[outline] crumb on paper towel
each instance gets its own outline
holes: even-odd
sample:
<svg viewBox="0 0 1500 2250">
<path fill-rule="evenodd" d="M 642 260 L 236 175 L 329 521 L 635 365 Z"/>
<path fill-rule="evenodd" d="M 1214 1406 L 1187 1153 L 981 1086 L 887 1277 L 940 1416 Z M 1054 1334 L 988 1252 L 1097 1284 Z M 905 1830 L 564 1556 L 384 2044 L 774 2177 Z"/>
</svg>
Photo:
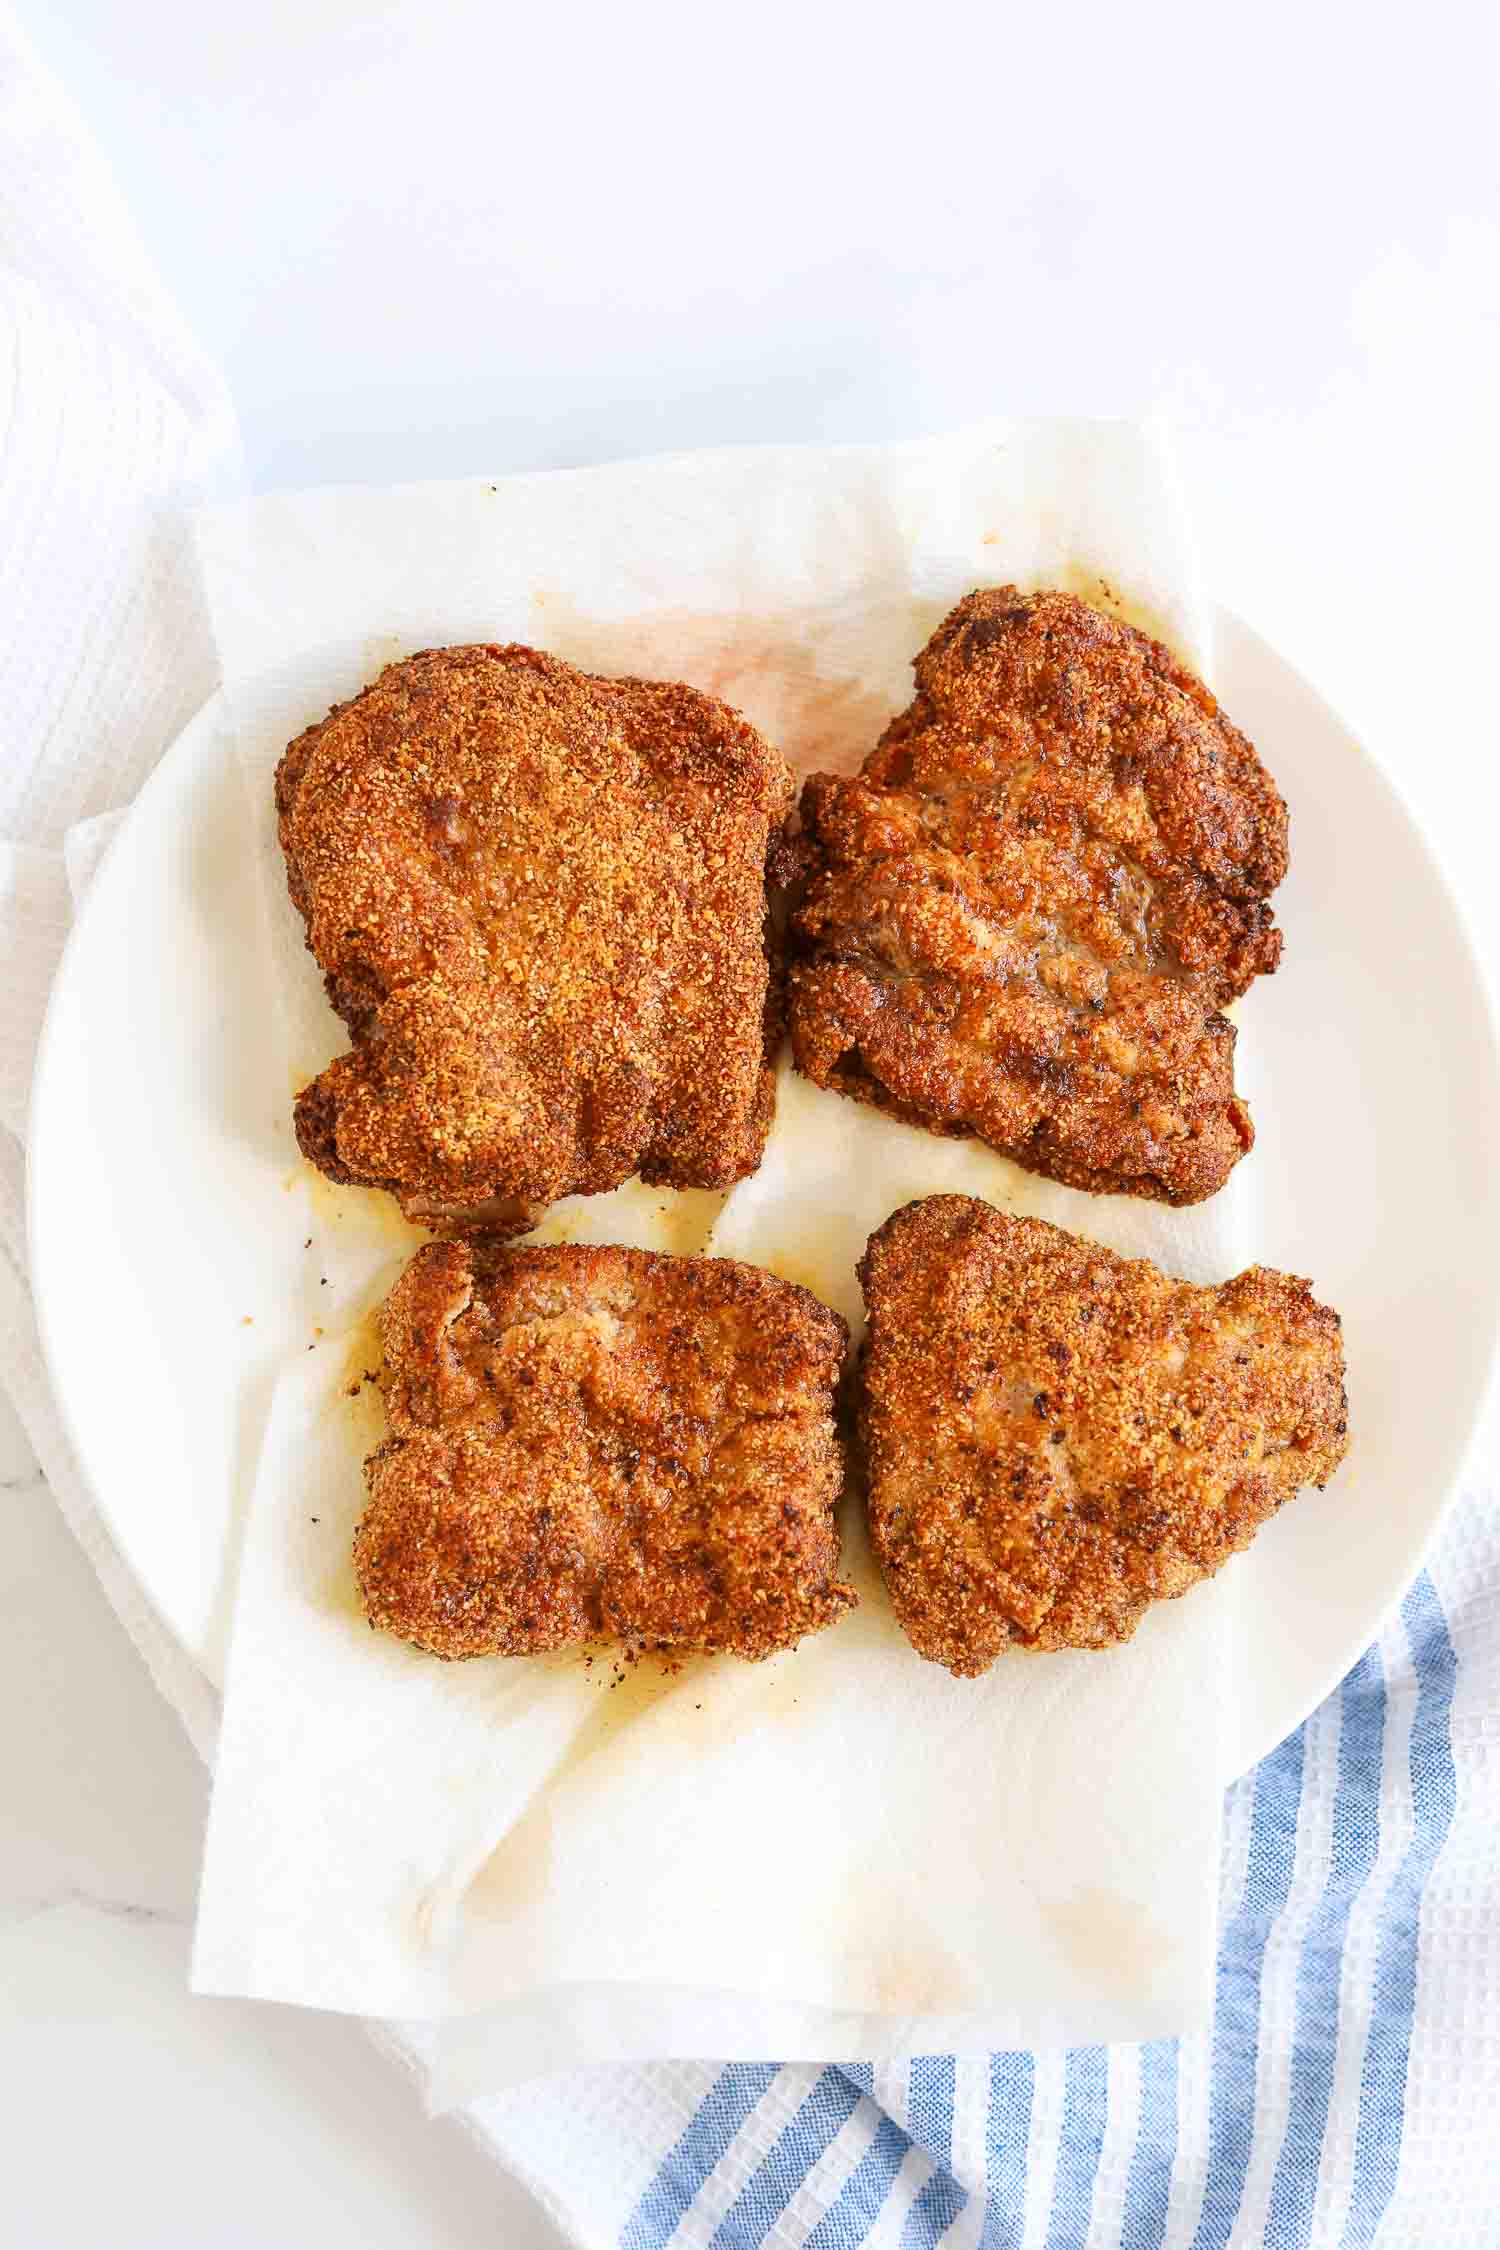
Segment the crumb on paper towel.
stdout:
<svg viewBox="0 0 1500 2250">
<path fill-rule="evenodd" d="M 609 1244 L 678 1256 L 706 1255 L 712 1232 L 727 1199 L 726 1191 L 702 1189 L 669 1190 L 645 1184 L 635 1175 L 615 1189 L 602 1194 L 568 1197 L 551 1206 L 535 1227 L 520 1240 L 526 1246 Z"/>
<path fill-rule="evenodd" d="M 306 1160 L 301 1161 L 287 1184 L 304 1186 L 316 1221 L 331 1229 L 357 1232 L 408 1257 L 432 1237 L 429 1230 L 403 1216 L 395 1198 L 382 1189 L 344 1185 L 330 1180 Z M 311 1247 L 311 1235 L 304 1247 Z"/>
</svg>

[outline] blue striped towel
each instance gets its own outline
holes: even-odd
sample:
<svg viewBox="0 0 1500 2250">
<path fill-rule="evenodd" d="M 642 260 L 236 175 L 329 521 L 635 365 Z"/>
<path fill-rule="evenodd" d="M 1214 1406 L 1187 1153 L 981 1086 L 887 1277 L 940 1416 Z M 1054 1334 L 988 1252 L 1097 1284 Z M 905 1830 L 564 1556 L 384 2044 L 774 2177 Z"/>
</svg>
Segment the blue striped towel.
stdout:
<svg viewBox="0 0 1500 2250">
<path fill-rule="evenodd" d="M 1339 1690 L 1227 1795 L 1217 2005 L 1212 2032 L 1176 2041 L 1051 2053 L 922 2058 L 894 2067 L 665 2065 L 578 2073 L 472 2106 L 471 2123 L 529 2184 L 564 2231 L 590 2250 L 857 2250 L 1096 2250 L 1352 2249 L 1369 2244 L 1493 2250 L 1500 2244 L 1500 1511 L 1471 1497 L 1459 1505 L 1429 1566 Z"/>
</svg>

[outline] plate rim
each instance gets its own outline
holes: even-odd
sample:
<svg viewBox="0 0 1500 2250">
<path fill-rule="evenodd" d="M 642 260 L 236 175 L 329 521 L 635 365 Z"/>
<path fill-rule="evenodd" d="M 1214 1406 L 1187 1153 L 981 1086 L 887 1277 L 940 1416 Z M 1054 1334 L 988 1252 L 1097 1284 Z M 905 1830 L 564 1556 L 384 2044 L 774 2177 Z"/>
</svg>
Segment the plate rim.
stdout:
<svg viewBox="0 0 1500 2250">
<path fill-rule="evenodd" d="M 45 1162 L 39 1161 L 67 987 L 91 921 L 104 907 L 129 853 L 122 849 L 184 767 L 202 753 L 201 738 L 226 728 L 226 697 L 221 683 L 207 697 L 163 751 L 109 839 L 59 957 L 39 1035 L 28 1102 L 25 1199 L 26 1253 L 41 1355 L 61 1426 L 83 1486 L 157 1625 L 214 1686 L 218 1684 L 163 1610 L 151 1583 L 137 1570 L 124 1520 L 108 1498 L 109 1481 L 91 1465 L 98 1448 L 90 1443 L 62 1370 L 66 1364 L 60 1294 L 39 1284 L 48 1265 L 43 1242 Z M 1234 609 L 1210 602 L 1216 633 L 1236 636 L 1254 653 L 1293 679 L 1322 722 L 1352 750 L 1402 826 L 1443 906 L 1476 1005 L 1474 1069 L 1483 1076 L 1485 1116 L 1500 1124 L 1500 996 L 1493 991 L 1464 904 L 1398 779 L 1335 709 L 1315 682 Z M 1334 1689 L 1405 1599 L 1446 1524 L 1471 1465 L 1490 1402 L 1500 1390 L 1500 1270 L 1498 1265 L 1487 1305 L 1481 1379 L 1442 1488 L 1417 1547 L 1379 1613 L 1339 1639 L 1315 1671 L 1316 1692 L 1299 1691 L 1296 1710 L 1272 1739 L 1248 1745 L 1231 1723 L 1231 1780 L 1248 1771 L 1300 1725 Z"/>
<path fill-rule="evenodd" d="M 1314 680 L 1233 608 L 1211 602 L 1216 637 L 1227 630 L 1290 676 L 1326 726 L 1338 734 L 1364 767 L 1366 776 L 1398 817 L 1447 913 L 1450 937 L 1466 971 L 1475 1007 L 1475 1068 L 1483 1077 L 1483 1104 L 1478 1132 L 1483 1135 L 1485 1121 L 1500 1129 L 1500 989 L 1492 985 L 1465 906 L 1401 782 L 1338 711 Z M 1248 1758 L 1237 1740 L 1230 1783 L 1248 1774 L 1306 1722 L 1341 1683 L 1403 1605 L 1444 1532 L 1465 1483 L 1491 1409 L 1500 1398 L 1500 1270 L 1492 1275 L 1481 1358 L 1482 1368 L 1473 1396 L 1467 1426 L 1454 1447 L 1441 1494 L 1395 1588 L 1361 1633 L 1346 1635 L 1324 1669 L 1315 1672 L 1317 1688 L 1273 1739 L 1259 1743 Z M 1492 1222 L 1500 1246 L 1500 1212 Z"/>
<path fill-rule="evenodd" d="M 53 976 L 37 1041 L 26 1111 L 25 1168 L 25 1243 L 28 1283 L 42 1364 L 59 1423 L 85 1492 L 157 1626 L 215 1689 L 220 1688 L 164 1611 L 150 1583 L 136 1568 L 129 1542 L 106 1495 L 106 1481 L 91 1467 L 91 1452 L 67 1382 L 63 1381 L 53 1293 L 38 1284 L 44 1262 L 38 1252 L 43 1225 L 39 1184 L 46 1170 L 38 1159 L 54 1048 L 59 1044 L 66 983 L 86 940 L 87 925 L 101 907 L 123 861 L 122 847 L 176 772 L 197 752 L 199 735 L 209 735 L 225 723 L 226 695 L 221 681 L 214 687 L 165 748 L 120 817 L 99 858 L 81 904 L 76 907 Z"/>
</svg>

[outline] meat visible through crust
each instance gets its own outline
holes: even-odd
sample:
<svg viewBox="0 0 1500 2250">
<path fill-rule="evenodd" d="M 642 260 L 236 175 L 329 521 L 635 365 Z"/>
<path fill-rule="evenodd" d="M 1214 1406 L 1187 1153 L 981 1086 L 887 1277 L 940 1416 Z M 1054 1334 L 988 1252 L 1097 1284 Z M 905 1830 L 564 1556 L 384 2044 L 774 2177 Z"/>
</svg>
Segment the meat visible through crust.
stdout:
<svg viewBox="0 0 1500 2250">
<path fill-rule="evenodd" d="M 1247 1110 L 1233 1089 L 1234 1030 L 1219 1010 L 1278 962 L 1282 942 L 1265 901 L 1287 870 L 1287 810 L 1255 753 L 1204 685 L 1158 642 L 1058 591 L 1025 596 L 1008 587 L 972 593 L 948 616 L 915 662 L 917 693 L 854 778 L 812 777 L 801 800 L 810 882 L 798 915 L 788 1005 L 797 1063 L 812 1079 L 942 1131 L 974 1134 L 1030 1169 L 1080 1188 L 1192 1203 L 1216 1192 L 1253 1139 Z"/>
<path fill-rule="evenodd" d="M 731 1260 L 676 1258 L 611 1247 L 514 1248 L 460 1240 L 426 1246 L 408 1267 L 382 1309 L 390 1434 L 365 1464 L 369 1503 L 355 1536 L 355 1569 L 370 1622 L 443 1657 L 531 1654 L 596 1639 L 762 1658 L 835 1621 L 855 1596 L 838 1578 L 837 1500 L 844 1476 L 833 1401 L 848 1335 L 843 1322 L 803 1289 Z"/>
<path fill-rule="evenodd" d="M 329 1176 L 392 1189 L 412 1216 L 474 1213 L 514 1231 L 554 1197 L 613 1188 L 633 1173 L 673 1187 L 726 1187 L 759 1163 L 773 1105 L 768 1050 L 779 1030 L 779 999 L 769 976 L 764 868 L 792 801 L 792 779 L 782 759 L 730 708 L 684 685 L 595 678 L 525 646 L 435 649 L 398 664 L 291 744 L 277 774 L 277 802 L 290 888 L 334 1005 L 355 1043 L 302 1093 L 295 1118 L 303 1152 Z"/>
<path fill-rule="evenodd" d="M 1190 1286 L 1035 1220 L 1013 1218 L 971 1198 L 944 1195 L 904 1206 L 871 1238 L 860 1271 L 870 1316 L 859 1407 L 872 1537 L 898 1617 L 917 1651 L 960 1675 L 977 1676 L 1008 1646 L 1097 1648 L 1129 1638 L 1149 1603 L 1179 1595 L 1220 1567 L 1300 1485 L 1325 1483 L 1347 1451 L 1346 1399 L 1339 1318 L 1298 1279 L 1257 1267 L 1216 1289 Z"/>
</svg>

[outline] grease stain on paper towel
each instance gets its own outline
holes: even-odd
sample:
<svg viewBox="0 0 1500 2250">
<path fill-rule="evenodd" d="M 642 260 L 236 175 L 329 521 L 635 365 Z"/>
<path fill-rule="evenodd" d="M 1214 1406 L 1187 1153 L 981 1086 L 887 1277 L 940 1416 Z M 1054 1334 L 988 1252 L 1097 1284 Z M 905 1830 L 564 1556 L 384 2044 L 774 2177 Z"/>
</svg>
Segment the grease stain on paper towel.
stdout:
<svg viewBox="0 0 1500 2250">
<path fill-rule="evenodd" d="M 1177 637 L 1164 617 L 1147 605 L 1120 594 L 1108 580 L 1078 563 L 1061 566 L 1052 582 L 1066 592 L 1164 644 L 1176 654 L 1183 655 Z"/>
<path fill-rule="evenodd" d="M 463 1903 L 465 1911 L 493 1921 L 508 1922 L 544 1901 L 549 1888 L 553 1850 L 553 1814 L 544 1797 L 537 1798 L 492 1851 L 465 1891 Z"/>
<path fill-rule="evenodd" d="M 684 1256 L 704 1255 L 714 1226 L 728 1196 L 722 1191 L 697 1189 L 673 1190 L 648 1186 L 635 1176 L 616 1189 L 598 1195 L 569 1197 L 551 1207 L 528 1234 L 520 1238 L 523 1245 L 615 1244 Z"/>
<path fill-rule="evenodd" d="M 658 1219 L 662 1251 L 681 1256 L 697 1256 L 705 1253 L 714 1226 L 727 1199 L 726 1192 L 700 1188 L 665 1192 L 658 1208 Z"/>
<path fill-rule="evenodd" d="M 1164 1952 L 1170 1951 L 1170 1941 L 1144 1906 L 1095 1886 L 1087 1888 L 1060 1902 L 1038 1902 L 1039 1917 L 1081 1980 L 1149 1996 Z"/>
<path fill-rule="evenodd" d="M 900 2016 L 938 2015 L 963 2011 L 970 1999 L 966 1982 L 953 1958 L 935 1946 L 906 1942 L 898 1948 L 883 1945 L 875 1971 L 872 2010 L 877 2014 Z"/>
<path fill-rule="evenodd" d="M 314 1218 L 318 1224 L 346 1233 L 351 1230 L 406 1259 L 431 1238 L 430 1231 L 403 1216 L 396 1199 L 385 1190 L 334 1183 L 304 1159 L 288 1177 L 287 1187 L 303 1186 Z"/>
<path fill-rule="evenodd" d="M 387 666 L 401 661 L 415 651 L 412 643 L 401 635 L 388 633 L 368 636 L 365 645 L 364 662 L 371 679 Z"/>
<path fill-rule="evenodd" d="M 625 620 L 604 620 L 582 612 L 564 595 L 540 590 L 533 595 L 537 641 L 563 660 L 603 675 L 679 679 L 740 709 L 780 750 L 799 776 L 818 770 L 854 772 L 874 746 L 890 717 L 910 699 L 909 664 L 943 614 L 943 606 L 902 596 L 881 601 L 771 613 L 701 613 L 666 608 Z"/>
<path fill-rule="evenodd" d="M 592 1660 L 586 1685 L 599 1691 L 552 1768 L 515 1824 L 500 1836 L 464 1892 L 464 1911 L 491 1921 L 509 1921 L 541 1902 L 546 1894 L 554 1842 L 556 1791 L 578 1781 L 591 1762 L 616 1750 L 624 1733 L 657 1714 L 653 1756 L 664 1754 L 663 1728 L 671 1730 L 673 1750 L 688 1757 L 725 1749 L 748 1731 L 796 1722 L 795 1678 L 782 1674 L 778 1661 L 746 1667 L 734 1659 L 699 1655 L 626 1657 L 618 1647 L 604 1645 L 585 1652 L 574 1648 L 524 1660 L 531 1676 L 571 1672 L 576 1680 Z"/>
</svg>

